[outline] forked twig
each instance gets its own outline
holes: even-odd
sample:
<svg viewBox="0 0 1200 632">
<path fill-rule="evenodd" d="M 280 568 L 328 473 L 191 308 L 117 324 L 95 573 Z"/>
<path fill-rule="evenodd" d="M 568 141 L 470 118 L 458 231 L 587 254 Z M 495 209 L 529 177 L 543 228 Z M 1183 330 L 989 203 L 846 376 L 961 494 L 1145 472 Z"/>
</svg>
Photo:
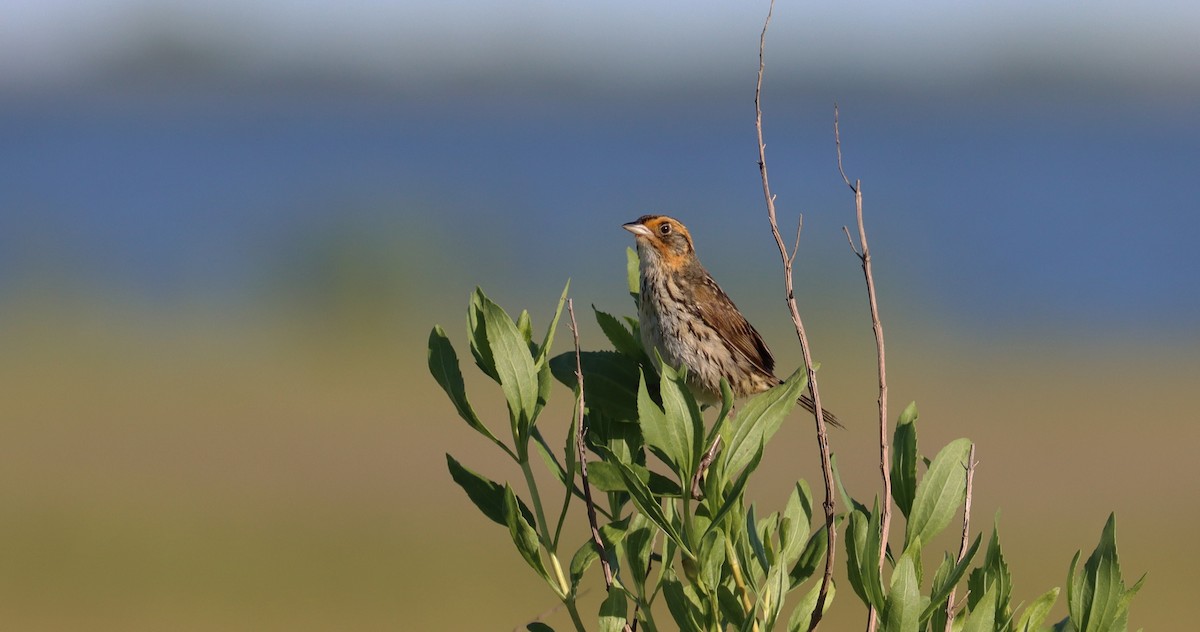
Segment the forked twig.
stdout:
<svg viewBox="0 0 1200 632">
<path fill-rule="evenodd" d="M 883 331 L 879 313 L 870 253 L 863 218 L 861 179 L 852 185 L 843 167 L 840 139 L 838 108 L 835 102 L 834 109 L 834 130 L 838 169 L 844 181 L 854 194 L 859 243 L 857 248 L 848 229 L 842 226 L 852 250 L 860 260 L 866 284 L 873 330 L 876 342 L 879 392 L 878 396 L 880 469 L 883 486 L 883 499 L 880 524 L 880 548 L 878 552 L 878 567 L 881 574 L 886 556 L 891 517 L 891 505 L 890 450 L 888 434 L 888 410 L 885 345 Z M 878 622 L 878 613 L 872 605 L 869 610 L 867 632 L 875 632 Z"/>
<path fill-rule="evenodd" d="M 825 489 L 824 508 L 828 540 L 823 578 L 808 629 L 811 632 L 816 629 L 822 617 L 832 576 L 836 546 L 834 487 L 827 429 L 807 337 L 796 303 L 793 286 L 792 267 L 794 255 L 790 256 L 779 231 L 774 201 L 775 197 L 770 191 L 763 136 L 760 98 L 763 79 L 765 39 L 773 12 L 774 0 L 772 0 L 760 37 L 759 64 L 755 94 L 756 123 L 759 157 L 759 167 L 771 230 L 783 261 L 787 302 L 799 341 L 809 380 L 808 389 L 812 399 Z"/>
<path fill-rule="evenodd" d="M 974 469 L 977 464 L 974 459 L 976 446 L 972 443 L 969 450 L 966 468 L 965 499 L 963 517 L 963 528 L 957 562 L 961 563 L 966 554 L 969 540 L 969 530 L 972 499 L 972 490 Z M 945 632 L 951 632 L 954 618 L 956 588 L 952 588 L 948 596 L 946 604 L 946 617 Z"/>
</svg>

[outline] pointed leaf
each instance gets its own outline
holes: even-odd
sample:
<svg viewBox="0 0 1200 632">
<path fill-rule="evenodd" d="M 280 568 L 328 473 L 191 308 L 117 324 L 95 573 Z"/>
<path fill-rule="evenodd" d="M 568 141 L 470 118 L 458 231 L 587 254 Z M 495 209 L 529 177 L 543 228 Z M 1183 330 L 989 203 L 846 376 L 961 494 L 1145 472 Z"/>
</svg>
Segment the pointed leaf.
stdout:
<svg viewBox="0 0 1200 632">
<path fill-rule="evenodd" d="M 489 519 L 503 526 L 507 525 L 504 506 L 505 500 L 504 487 L 482 476 L 463 466 L 450 455 L 446 454 L 448 468 L 453 479 L 467 494 L 472 501 Z M 523 517 L 531 524 L 535 523 L 532 512 L 518 499 L 518 506 Z"/>
<path fill-rule="evenodd" d="M 468 313 L 468 334 L 470 342 L 470 347 L 477 366 L 487 375 L 499 384 L 500 379 L 495 367 L 495 363 L 488 340 L 484 315 L 484 303 L 487 299 L 481 288 L 477 287 L 470 297 Z"/>
<path fill-rule="evenodd" d="M 641 344 L 625 326 L 615 317 L 593 307 L 596 319 L 602 331 L 613 346 L 615 350 L 639 361 L 644 355 Z"/>
<path fill-rule="evenodd" d="M 704 423 L 698 405 L 687 384 L 685 371 L 678 371 L 664 363 L 661 367 L 660 392 L 667 426 L 672 441 L 677 443 L 680 454 L 675 463 L 681 482 L 690 481 L 705 449 L 702 445 L 704 434 Z M 647 436 L 647 443 L 654 444 Z M 644 426 L 643 435 L 647 435 Z"/>
<path fill-rule="evenodd" d="M 436 326 L 430 333 L 428 349 L 428 363 L 431 374 L 449 397 L 460 417 L 474 429 L 508 452 L 508 449 L 486 426 L 479 418 L 473 409 L 466 395 L 464 382 L 456 352 L 441 326 Z"/>
<path fill-rule="evenodd" d="M 893 438 L 891 478 L 893 499 L 903 515 L 908 518 L 916 491 L 917 483 L 917 438 L 915 424 L 918 417 L 915 402 L 912 402 L 901 414 L 896 425 Z"/>
<path fill-rule="evenodd" d="M 927 472 L 918 485 L 907 527 L 905 549 L 915 536 L 923 542 L 929 542 L 950 523 L 965 498 L 966 460 L 971 443 L 966 439 L 958 439 L 945 446 L 933 460 Z"/>
<path fill-rule="evenodd" d="M 639 511 L 658 525 L 680 548 L 689 557 L 694 559 L 694 555 L 688 548 L 677 530 L 668 519 L 662 508 L 647 486 L 638 477 L 628 465 L 618 462 L 613 462 L 617 465 L 618 471 L 624 480 L 632 500 Z"/>
<path fill-rule="evenodd" d="M 771 438 L 781 425 L 783 420 L 795 405 L 800 392 L 807 384 L 807 371 L 798 370 L 782 384 L 748 399 L 740 408 L 732 422 L 726 425 L 724 433 L 725 447 L 722 452 L 726 472 L 731 474 L 743 468 L 757 449 Z"/>
<path fill-rule="evenodd" d="M 557 592 L 559 588 L 556 582 L 552 580 L 543 563 L 541 556 L 539 539 L 530 522 L 527 522 L 518 508 L 518 500 L 510 487 L 505 486 L 504 491 L 505 500 L 504 511 L 505 521 L 509 528 L 510 534 L 520 554 L 535 571 Z"/>
<path fill-rule="evenodd" d="M 948 570 L 945 574 L 939 569 L 934 578 L 930 604 L 922 615 L 922 621 L 929 620 L 940 612 L 944 618 L 945 602 L 951 591 L 965 573 L 981 543 L 981 536 L 977 534 L 973 542 L 964 555 L 962 560 L 956 563 L 947 555 L 943 564 Z"/>
<path fill-rule="evenodd" d="M 761 443 L 759 448 L 735 481 L 718 509 L 712 516 L 712 522 L 709 528 L 719 525 L 724 518 L 737 504 L 742 498 L 749 476 L 757 467 L 762 457 L 763 451 Z"/>
<path fill-rule="evenodd" d="M 663 595 L 674 620 L 681 632 L 700 632 L 702 628 L 701 623 L 701 609 L 699 605 L 685 589 L 673 570 L 666 568 L 663 573 L 662 586 Z"/>
<path fill-rule="evenodd" d="M 528 429 L 533 420 L 539 389 L 536 368 L 528 347 L 513 321 L 504 310 L 485 296 L 481 296 L 481 308 L 487 336 L 487 342 L 492 354 L 497 374 L 507 401 L 515 436 L 522 442 L 528 435 Z M 518 445 L 518 455 L 523 454 L 522 446 Z"/>
<path fill-rule="evenodd" d="M 785 567 L 792 567 L 804 549 L 810 531 L 812 501 L 806 484 L 801 479 L 793 488 L 780 520 L 780 540 L 781 544 L 780 561 Z"/>
<path fill-rule="evenodd" d="M 1016 626 L 1016 632 L 1039 632 L 1042 628 L 1044 622 L 1060 593 L 1060 589 L 1056 587 L 1043 594 L 1025 609 Z"/>
<path fill-rule="evenodd" d="M 920 628 L 920 615 L 922 611 L 921 596 L 915 566 L 912 558 L 906 554 L 902 555 L 892 575 L 891 586 L 882 615 L 883 631 L 888 632 L 918 632 Z"/>
<path fill-rule="evenodd" d="M 789 618 L 787 632 L 807 632 L 819 595 L 821 583 L 817 581 L 798 604 Z M 826 613 L 833 602 L 836 592 L 835 584 L 831 583 L 827 592 L 822 614 Z"/>
<path fill-rule="evenodd" d="M 576 551 L 571 561 L 569 568 L 571 588 L 574 594 L 579 582 L 591 564 L 599 559 L 599 552 L 593 540 L 589 539 Z"/>
<path fill-rule="evenodd" d="M 638 407 L 638 418 L 644 440 L 680 477 L 681 483 L 691 479 L 682 473 L 688 471 L 692 448 L 691 425 L 690 420 L 678 417 L 678 408 L 672 410 L 675 414 L 668 414 L 658 407 L 650 397 L 644 375 L 639 384 L 637 399 Z M 664 392 L 671 389 L 668 381 L 665 377 L 662 381 Z"/>
<path fill-rule="evenodd" d="M 994 584 L 979 601 L 977 605 L 967 616 L 961 632 L 993 632 L 996 628 L 996 603 L 997 589 Z"/>
<path fill-rule="evenodd" d="M 627 623 L 627 599 L 623 590 L 614 587 L 609 590 L 606 598 L 599 608 L 599 632 L 620 632 Z"/>
<path fill-rule="evenodd" d="M 556 331 L 557 326 L 560 320 L 570 286 L 570 280 L 568 279 L 556 306 L 556 309 L 546 333 L 541 344 L 538 348 L 535 363 L 540 364 L 544 363 L 552 346 Z"/>
<path fill-rule="evenodd" d="M 585 351 L 580 354 L 580 363 L 582 367 L 586 386 L 588 415 L 597 412 L 613 420 L 633 422 L 637 420 L 637 395 L 641 366 L 633 359 L 619 353 L 607 351 Z M 557 355 L 548 361 L 553 377 L 569 388 L 576 388 L 576 359 L 573 351 Z"/>
<path fill-rule="evenodd" d="M 711 592 L 715 592 L 716 588 L 721 584 L 721 569 L 726 557 L 725 546 L 725 536 L 719 527 L 706 532 L 701 540 L 699 549 L 699 577 L 706 589 Z"/>
</svg>

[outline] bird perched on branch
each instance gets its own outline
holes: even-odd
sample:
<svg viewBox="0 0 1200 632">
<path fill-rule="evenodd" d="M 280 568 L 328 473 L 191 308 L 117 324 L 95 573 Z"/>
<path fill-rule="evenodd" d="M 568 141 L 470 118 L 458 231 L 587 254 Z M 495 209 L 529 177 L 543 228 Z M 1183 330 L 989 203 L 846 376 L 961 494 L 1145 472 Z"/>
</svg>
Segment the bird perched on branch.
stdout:
<svg viewBox="0 0 1200 632">
<path fill-rule="evenodd" d="M 736 398 L 764 392 L 782 381 L 773 374 L 774 359 L 762 338 L 699 261 L 689 231 L 677 220 L 663 215 L 645 215 L 622 226 L 635 236 L 640 263 L 640 292 L 639 325 L 643 346 L 650 355 L 656 349 L 664 362 L 676 367 L 686 367 L 689 386 L 700 403 L 715 403 L 721 400 L 720 380 L 726 378 Z M 809 411 L 814 411 L 814 403 L 807 394 L 797 401 Z M 841 426 L 835 416 L 824 410 L 825 422 Z"/>
</svg>

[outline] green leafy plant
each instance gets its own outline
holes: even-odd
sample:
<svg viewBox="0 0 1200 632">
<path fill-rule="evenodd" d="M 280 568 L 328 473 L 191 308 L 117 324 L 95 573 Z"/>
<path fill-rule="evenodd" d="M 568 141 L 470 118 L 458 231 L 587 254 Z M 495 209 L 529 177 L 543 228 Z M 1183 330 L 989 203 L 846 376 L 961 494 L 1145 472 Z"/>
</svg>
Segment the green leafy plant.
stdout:
<svg viewBox="0 0 1200 632">
<path fill-rule="evenodd" d="M 637 321 L 594 310 L 597 323 L 614 349 L 549 354 L 567 299 L 565 289 L 541 342 L 535 342 L 528 312 L 513 318 L 478 289 L 471 295 L 466 338 L 477 368 L 499 385 L 507 405 L 511 436 L 503 441 L 481 421 L 469 401 L 456 350 L 441 326 L 429 334 L 429 369 L 463 421 L 512 459 L 523 476 L 524 490 L 492 480 L 446 455 L 450 475 L 486 518 L 505 528 L 520 556 L 565 605 L 575 630 L 809 630 L 817 602 L 828 533 L 819 519 L 814 530 L 814 498 L 806 481 L 798 480 L 778 510 L 765 514 L 746 498 L 747 483 L 808 380 L 805 370 L 798 371 L 776 388 L 740 402 L 735 413 L 727 385 L 721 405 L 701 408 L 686 386 L 686 371 L 664 365 L 659 375 L 638 340 Z M 881 566 L 880 500 L 869 508 L 841 489 L 847 510 L 836 521 L 845 531 L 846 571 L 855 596 L 879 613 L 879 629 L 902 631 L 1062 631 L 1095 632 L 1125 630 L 1129 603 L 1143 581 L 1126 590 L 1117 559 L 1114 520 L 1110 518 L 1097 547 L 1077 574 L 1078 553 L 1068 577 L 1068 618 L 1050 627 L 1043 623 L 1060 592 L 1055 587 L 1023 607 L 1012 604 L 1013 586 L 995 528 L 980 562 L 972 567 L 982 540 L 978 535 L 955 556 L 946 552 L 931 577 L 924 572 L 925 545 L 952 524 L 970 493 L 972 443 L 965 439 L 952 441 L 927 460 L 917 451 L 917 408 L 911 404 L 900 414 L 892 434 L 891 499 L 905 520 L 903 546 Z M 544 440 L 536 424 L 551 394 L 554 379 L 572 389 L 583 413 L 560 451 Z M 585 618 L 578 606 L 580 580 L 600 562 L 605 569 L 607 594 L 596 614 Z M 564 517 L 577 499 L 588 507 L 596 537 L 563 534 Z M 532 451 L 561 487 L 556 515 L 534 477 Z M 953 602 L 953 590 L 964 583 L 968 592 L 962 604 Z M 630 289 L 636 301 L 636 266 L 630 266 Z M 823 606 L 828 610 L 837 591 L 832 586 Z M 551 630 L 544 622 L 533 622 L 528 630 Z"/>
</svg>

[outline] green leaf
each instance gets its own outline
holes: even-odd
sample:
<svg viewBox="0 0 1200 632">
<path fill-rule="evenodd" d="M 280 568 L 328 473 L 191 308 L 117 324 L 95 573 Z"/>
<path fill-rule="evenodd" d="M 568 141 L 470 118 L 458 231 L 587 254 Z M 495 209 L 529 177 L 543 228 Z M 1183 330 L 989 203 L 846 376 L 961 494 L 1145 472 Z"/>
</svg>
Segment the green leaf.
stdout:
<svg viewBox="0 0 1200 632">
<path fill-rule="evenodd" d="M 586 400 L 589 416 L 595 412 L 614 420 L 633 422 L 637 420 L 637 395 L 641 369 L 637 361 L 620 353 L 607 351 L 586 351 L 579 354 L 586 387 Z M 576 388 L 576 359 L 573 351 L 555 356 L 548 361 L 553 377 L 569 388 Z"/>
<path fill-rule="evenodd" d="M 950 523 L 965 498 L 966 460 L 971 444 L 968 439 L 957 439 L 942 449 L 933 460 L 917 488 L 907 526 L 905 548 L 916 536 L 923 542 L 929 542 Z"/>
<path fill-rule="evenodd" d="M 589 483 L 593 489 L 608 492 L 628 492 L 627 488 L 619 470 L 613 462 L 603 461 L 595 461 L 588 464 Z M 656 496 L 677 497 L 681 496 L 681 489 L 678 483 L 658 473 L 636 464 L 626 464 L 640 480 L 647 484 L 651 493 Z"/>
<path fill-rule="evenodd" d="M 790 495 L 780 520 L 780 563 L 789 568 L 793 565 L 803 551 L 808 537 L 810 528 L 812 502 L 811 493 L 802 479 L 796 483 Z"/>
<path fill-rule="evenodd" d="M 682 474 L 688 467 L 692 444 L 691 437 L 687 434 L 691 427 L 690 420 L 670 416 L 654 402 L 649 393 L 645 376 L 641 375 L 637 396 L 638 420 L 646 444 L 680 476 L 681 484 L 690 479 Z M 668 381 L 663 379 L 664 385 Z"/>
<path fill-rule="evenodd" d="M 663 362 L 661 366 L 660 392 L 670 441 L 677 444 L 680 454 L 675 463 L 682 484 L 690 481 L 706 447 L 702 445 L 704 434 L 704 422 L 697 404 L 686 381 L 686 371 L 678 371 Z M 654 445 L 647 433 L 643 425 L 643 434 L 648 444 Z"/>
<path fill-rule="evenodd" d="M 896 425 L 893 438 L 891 472 L 892 496 L 901 512 L 907 520 L 910 513 L 917 486 L 917 437 L 915 423 L 918 416 L 915 402 L 911 402 L 901 414 Z"/>
<path fill-rule="evenodd" d="M 734 594 L 733 589 L 728 585 L 720 585 L 717 590 L 718 605 L 721 616 L 725 618 L 734 629 L 740 629 L 743 624 L 747 623 L 746 613 L 742 602 L 738 596 Z"/>
<path fill-rule="evenodd" d="M 589 538 L 576 552 L 571 561 L 569 569 L 572 594 L 575 592 L 579 582 L 591 564 L 599 559 L 599 552 L 593 540 Z"/>
<path fill-rule="evenodd" d="M 934 629 L 943 629 L 937 625 L 939 618 L 934 615 L 940 615 L 940 623 L 944 625 L 945 607 L 945 602 L 949 595 L 968 568 L 981 542 L 981 536 L 977 535 L 972 544 L 965 553 L 961 561 L 955 563 L 950 556 L 946 555 L 942 565 L 934 577 L 930 604 L 922 615 L 922 621 L 934 620 Z"/>
<path fill-rule="evenodd" d="M 1056 587 L 1043 594 L 1027 607 L 1018 621 L 1015 632 L 1039 632 L 1042 628 L 1044 622 L 1060 593 L 1060 589 Z"/>
<path fill-rule="evenodd" d="M 822 524 L 820 528 L 809 537 L 808 543 L 790 574 L 794 585 L 799 583 L 811 577 L 816 573 L 817 569 L 822 567 L 824 558 L 827 552 L 828 540 L 826 525 Z"/>
<path fill-rule="evenodd" d="M 532 325 L 531 318 L 527 310 L 522 310 L 522 311 L 516 321 L 516 327 L 528 346 L 529 344 L 533 353 L 534 349 L 532 347 Z"/>
<path fill-rule="evenodd" d="M 506 485 L 504 489 L 504 517 L 512 538 L 520 554 L 527 562 L 557 593 L 560 589 L 556 582 L 552 580 L 543 563 L 541 557 L 539 539 L 534 529 L 518 509 L 518 500 L 510 487 Z"/>
<path fill-rule="evenodd" d="M 787 626 L 788 632 L 808 632 L 812 615 L 819 597 L 821 582 L 817 581 L 797 605 L 789 618 Z M 831 583 L 828 590 L 823 610 L 823 614 L 827 612 L 833 601 L 836 591 L 835 585 Z"/>
<path fill-rule="evenodd" d="M 663 572 L 662 585 L 663 595 L 667 603 L 668 609 L 681 632 L 700 632 L 702 628 L 701 623 L 703 610 L 697 600 L 685 590 L 674 571 L 667 567 Z"/>
<path fill-rule="evenodd" d="M 487 340 L 507 403 L 515 437 L 518 441 L 518 455 L 525 455 L 523 444 L 528 437 L 529 428 L 533 422 L 539 391 L 537 371 L 528 347 L 514 322 L 503 309 L 479 292 L 482 315 L 484 320 Z"/>
<path fill-rule="evenodd" d="M 599 632 L 620 632 L 627 623 L 627 600 L 624 591 L 614 586 L 608 592 L 606 599 L 602 603 L 599 610 Z"/>
<path fill-rule="evenodd" d="M 913 559 L 907 554 L 903 554 L 892 573 L 891 588 L 886 601 L 886 605 L 882 611 L 882 629 L 886 632 L 919 632 L 921 623 L 920 616 L 922 610 L 921 597 L 916 570 Z"/>
<path fill-rule="evenodd" d="M 754 455 L 730 488 L 718 510 L 712 514 L 712 521 L 709 530 L 720 524 L 727 514 L 741 501 L 749 476 L 757 467 L 762 458 L 763 448 L 761 444 Z M 710 502 L 707 497 L 704 502 Z"/>
<path fill-rule="evenodd" d="M 467 494 L 470 499 L 489 519 L 503 526 L 508 525 L 505 516 L 505 488 L 497 483 L 490 480 L 463 466 L 450 455 L 446 454 L 448 468 L 453 479 Z M 518 499 L 518 504 L 521 514 L 530 525 L 535 523 L 532 512 Z"/>
<path fill-rule="evenodd" d="M 785 566 L 777 565 L 771 568 L 764 583 L 765 588 L 764 595 L 760 600 L 764 611 L 764 628 L 769 631 L 773 630 L 783 609 L 785 597 L 789 587 L 788 575 Z"/>
<path fill-rule="evenodd" d="M 885 606 L 885 599 L 878 562 L 880 537 L 878 503 L 876 499 L 874 511 L 868 514 L 856 509 L 850 515 L 850 520 L 846 535 L 848 575 L 852 588 L 864 603 L 881 611 Z"/>
<path fill-rule="evenodd" d="M 1111 629 L 1125 630 L 1127 626 L 1128 607 L 1131 599 L 1140 589 L 1144 580 L 1144 575 L 1132 588 L 1127 590 L 1121 573 L 1115 538 L 1115 516 L 1111 513 L 1101 534 L 1100 541 L 1086 562 L 1082 574 L 1076 575 L 1075 570 L 1079 557 L 1078 552 L 1072 562 L 1068 580 L 1068 607 L 1071 622 L 1081 632 L 1106 632 Z"/>
<path fill-rule="evenodd" d="M 769 440 L 779 428 L 783 420 L 795 405 L 800 392 L 807 384 L 807 371 L 798 370 L 782 384 L 750 398 L 742 404 L 732 423 L 726 425 L 723 435 L 725 445 L 721 457 L 724 461 L 725 471 L 731 474 L 743 468 L 757 450 Z"/>
<path fill-rule="evenodd" d="M 639 361 L 644 355 L 641 344 L 633 335 L 631 331 L 624 326 L 619 319 L 592 306 L 596 319 L 602 331 L 611 343 L 615 350 Z"/>
<path fill-rule="evenodd" d="M 502 443 L 486 426 L 479 418 L 473 409 L 466 395 L 464 382 L 456 352 L 441 326 L 435 326 L 430 334 L 428 349 L 428 365 L 431 373 L 453 403 L 460 417 L 474 429 L 510 454 L 509 448 Z"/>
<path fill-rule="evenodd" d="M 714 592 L 721 583 L 722 576 L 721 571 L 722 566 L 725 562 L 725 535 L 719 527 L 707 532 L 701 539 L 698 556 L 699 570 L 699 578 L 708 592 Z"/>
<path fill-rule="evenodd" d="M 541 622 L 536 621 L 528 624 L 526 627 L 527 632 L 554 632 L 553 628 L 546 624 Z"/>
<path fill-rule="evenodd" d="M 1012 586 L 1011 576 L 1001 550 L 998 532 L 998 527 L 995 523 L 983 564 L 972 572 L 968 580 L 968 607 L 973 610 L 983 596 L 994 587 L 996 610 L 995 620 L 1003 622 L 1011 616 L 1009 604 Z"/>
<path fill-rule="evenodd" d="M 536 356 L 535 363 L 539 365 L 543 364 L 553 343 L 557 326 L 560 320 L 570 286 L 569 278 L 557 303 L 555 312 L 541 344 L 538 348 Z"/>
<path fill-rule="evenodd" d="M 638 590 L 640 595 L 644 595 L 645 582 L 647 581 L 654 540 L 656 533 L 651 522 L 641 513 L 633 517 L 625 538 L 625 551 L 628 563 L 628 575 L 633 577 L 633 584 Z"/>
<path fill-rule="evenodd" d="M 487 299 L 481 288 L 477 287 L 470 297 L 468 313 L 468 334 L 471 350 L 477 366 L 487 375 L 499 384 L 500 379 L 495 367 L 495 363 L 488 340 L 484 315 L 484 303 Z"/>
<path fill-rule="evenodd" d="M 871 594 L 867 587 L 868 578 L 863 576 L 864 559 L 870 556 L 866 550 L 867 534 L 869 515 L 859 510 L 855 510 L 850 513 L 847 528 L 844 534 L 847 554 L 847 567 L 848 579 L 856 595 L 868 606 L 872 605 Z"/>
<path fill-rule="evenodd" d="M 640 305 L 640 274 L 639 259 L 636 252 L 633 248 L 627 247 L 626 254 L 628 291 L 633 298 L 636 306 Z"/>
<path fill-rule="evenodd" d="M 755 518 L 755 507 L 753 505 L 747 510 L 746 523 L 746 533 L 751 550 L 760 567 L 764 573 L 769 570 L 770 564 L 761 537 L 759 536 Z"/>
<path fill-rule="evenodd" d="M 649 489 L 629 466 L 616 461 L 617 468 L 625 483 L 632 500 L 639 511 L 654 522 L 674 541 L 678 544 L 682 552 L 690 558 L 696 557 L 684 542 L 678 530 L 673 526 Z"/>
<path fill-rule="evenodd" d="M 995 583 L 979 601 L 975 608 L 968 615 L 961 632 L 993 632 L 996 628 L 996 606 L 997 588 Z"/>
</svg>

